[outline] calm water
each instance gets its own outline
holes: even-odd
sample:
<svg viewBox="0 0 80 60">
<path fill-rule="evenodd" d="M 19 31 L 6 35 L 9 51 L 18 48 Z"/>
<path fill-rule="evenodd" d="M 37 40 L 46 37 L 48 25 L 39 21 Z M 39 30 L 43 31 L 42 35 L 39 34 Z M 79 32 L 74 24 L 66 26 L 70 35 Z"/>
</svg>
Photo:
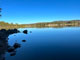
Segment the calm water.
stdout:
<svg viewBox="0 0 80 60">
<path fill-rule="evenodd" d="M 32 33 L 28 33 L 27 35 L 22 33 L 13 34 L 9 36 L 9 40 L 8 44 L 11 45 L 12 45 L 16 42 L 21 44 L 21 47 L 16 50 L 16 55 L 14 56 L 10 56 L 10 53 L 6 53 L 5 56 L 6 60 L 80 60 L 80 28 L 39 28 L 41 29 L 37 28 L 26 28 L 22 29 L 19 29 L 21 32 L 26 29 L 29 31 L 32 31 Z M 26 40 L 26 42 L 22 42 L 22 40 Z M 14 36 L 15 35 L 17 36 Z"/>
</svg>

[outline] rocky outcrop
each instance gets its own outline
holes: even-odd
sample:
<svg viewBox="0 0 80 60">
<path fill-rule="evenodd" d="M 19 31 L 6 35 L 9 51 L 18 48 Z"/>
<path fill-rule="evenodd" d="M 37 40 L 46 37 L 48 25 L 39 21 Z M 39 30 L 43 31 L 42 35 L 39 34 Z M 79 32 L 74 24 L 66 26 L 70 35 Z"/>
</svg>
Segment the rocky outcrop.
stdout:
<svg viewBox="0 0 80 60">
<path fill-rule="evenodd" d="M 0 32 L 0 60 L 5 60 L 5 54 L 6 52 L 10 53 L 10 56 L 15 56 L 16 54 L 16 49 L 21 47 L 21 44 L 17 43 L 13 43 L 15 44 L 12 46 L 8 45 L 8 42 L 9 38 L 8 37 L 10 34 L 19 33 L 20 31 L 16 29 L 11 29 L 7 30 L 5 29 L 1 29 Z M 23 32 L 27 34 L 27 30 L 23 30 L 25 31 Z M 25 42 L 27 41 L 23 40 L 21 41 Z"/>
</svg>

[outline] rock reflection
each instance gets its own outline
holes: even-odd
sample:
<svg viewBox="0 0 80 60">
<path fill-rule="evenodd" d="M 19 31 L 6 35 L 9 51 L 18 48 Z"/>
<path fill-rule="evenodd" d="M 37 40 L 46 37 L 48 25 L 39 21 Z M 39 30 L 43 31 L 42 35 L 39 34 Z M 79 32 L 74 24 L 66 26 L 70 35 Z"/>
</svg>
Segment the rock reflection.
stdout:
<svg viewBox="0 0 80 60">
<path fill-rule="evenodd" d="M 10 53 L 10 56 L 15 56 L 16 54 L 16 50 L 21 47 L 21 44 L 17 43 L 14 43 L 13 47 L 12 45 L 11 47 L 8 43 L 8 39 L 9 41 L 8 36 L 11 34 L 17 33 L 21 32 L 16 29 L 12 29 L 8 30 L 3 29 L 1 30 L 0 31 L 0 60 L 5 60 L 5 56 L 6 52 Z M 26 42 L 26 41 L 25 40 L 25 42 Z"/>
</svg>

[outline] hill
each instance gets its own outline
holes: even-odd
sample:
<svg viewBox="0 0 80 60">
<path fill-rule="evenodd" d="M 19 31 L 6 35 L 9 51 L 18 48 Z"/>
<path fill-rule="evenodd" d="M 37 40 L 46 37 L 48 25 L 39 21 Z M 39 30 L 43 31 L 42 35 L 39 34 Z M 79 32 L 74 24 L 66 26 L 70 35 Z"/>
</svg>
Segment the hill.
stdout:
<svg viewBox="0 0 80 60">
<path fill-rule="evenodd" d="M 48 22 L 35 23 L 31 24 L 17 24 L 9 23 L 2 21 L 0 21 L 0 29 L 7 29 L 20 28 L 44 28 L 48 27 L 46 28 L 51 27 L 56 28 L 69 27 L 79 27 L 80 25 L 80 20 L 72 20 L 70 21 L 60 21 Z"/>
</svg>

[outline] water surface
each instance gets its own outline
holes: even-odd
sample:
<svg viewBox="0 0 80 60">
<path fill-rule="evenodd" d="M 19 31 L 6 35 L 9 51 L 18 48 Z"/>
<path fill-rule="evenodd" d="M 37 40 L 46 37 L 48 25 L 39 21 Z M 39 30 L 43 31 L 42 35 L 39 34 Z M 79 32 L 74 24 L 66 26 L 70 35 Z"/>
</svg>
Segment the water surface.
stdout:
<svg viewBox="0 0 80 60">
<path fill-rule="evenodd" d="M 22 33 L 13 34 L 9 36 L 9 40 L 8 44 L 11 45 L 12 45 L 16 42 L 21 44 L 21 48 L 18 48 L 16 51 L 16 55 L 14 56 L 10 56 L 10 54 L 8 53 L 4 54 L 6 55 L 6 60 L 80 60 L 80 28 L 78 27 L 74 27 L 76 28 L 27 28 L 19 29 L 21 32 L 26 29 L 29 31 L 27 35 Z M 22 40 L 26 40 L 26 42 L 22 42 Z M 32 31 L 32 33 L 29 32 Z"/>
</svg>

